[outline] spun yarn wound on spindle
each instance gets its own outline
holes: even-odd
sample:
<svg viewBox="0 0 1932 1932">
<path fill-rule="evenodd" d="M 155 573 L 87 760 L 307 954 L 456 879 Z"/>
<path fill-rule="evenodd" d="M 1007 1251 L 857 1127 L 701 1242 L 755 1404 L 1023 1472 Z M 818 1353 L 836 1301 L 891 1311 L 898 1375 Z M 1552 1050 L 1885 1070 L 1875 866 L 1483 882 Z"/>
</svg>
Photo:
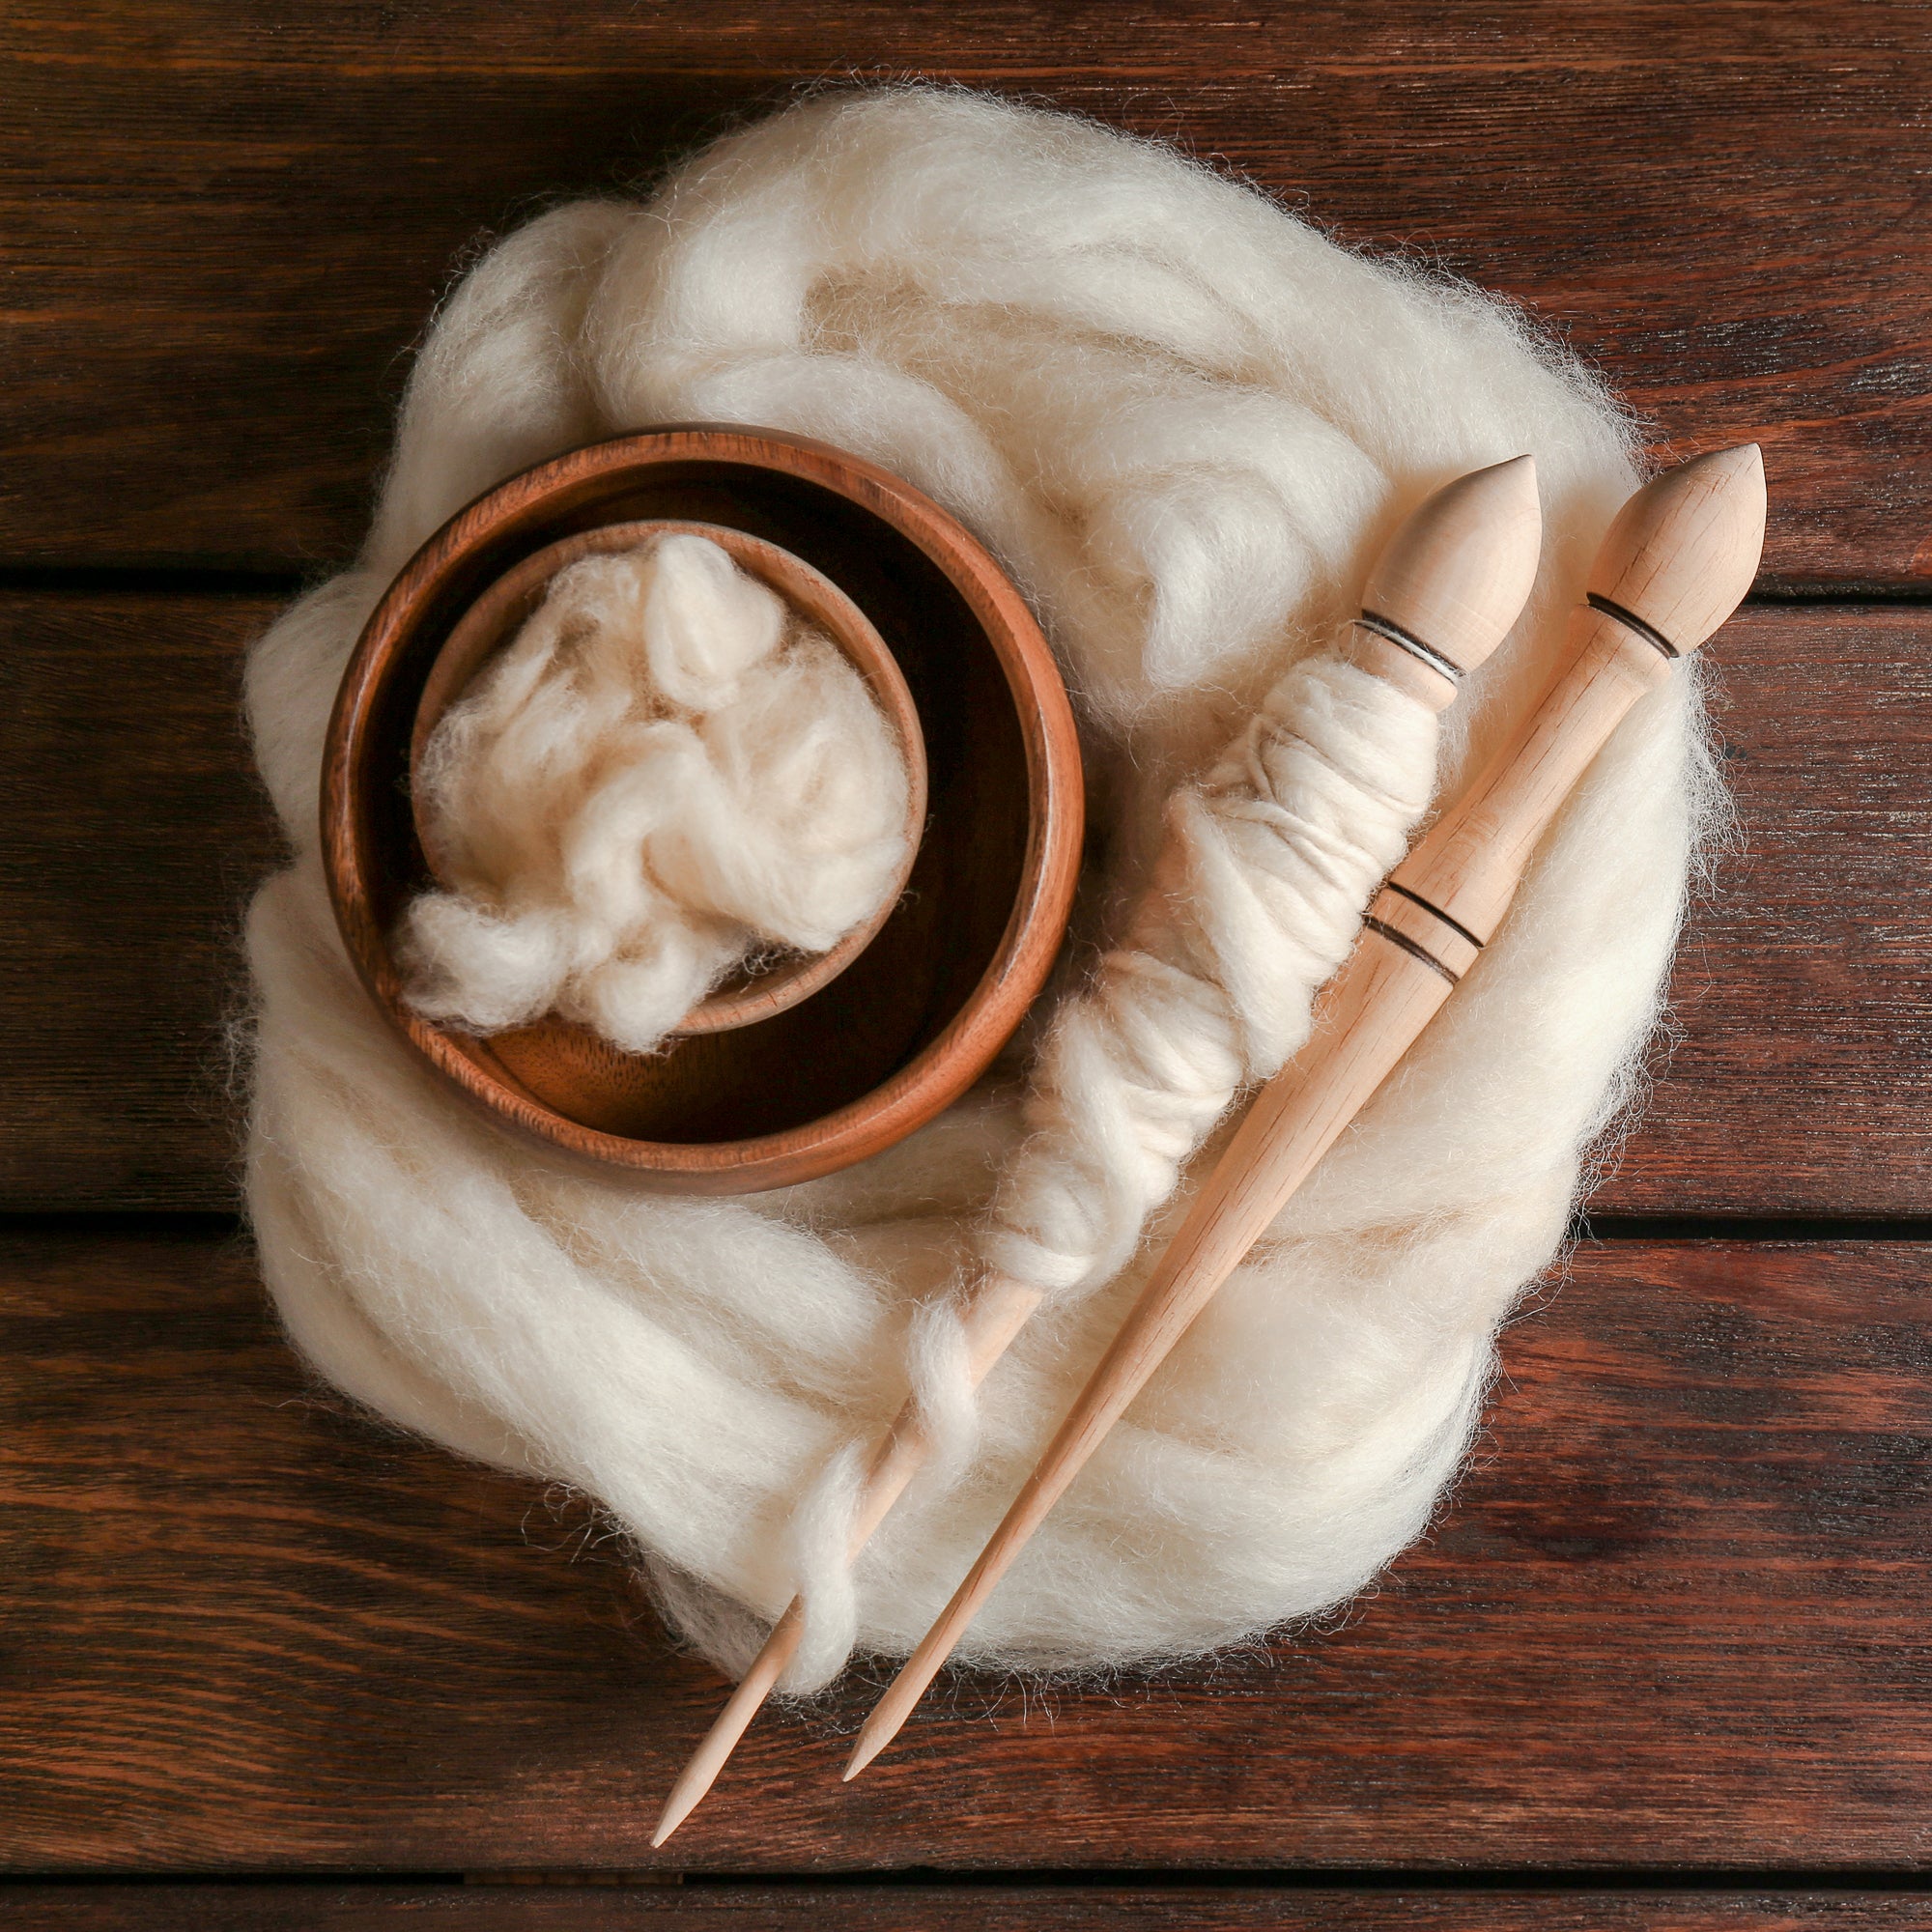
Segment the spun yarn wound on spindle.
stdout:
<svg viewBox="0 0 1932 1932">
<path fill-rule="evenodd" d="M 1538 683 L 1601 531 L 1636 479 L 1627 424 L 1600 388 L 1506 309 L 1461 286 L 1345 251 L 1264 198 L 1147 143 L 959 91 L 828 95 L 735 134 L 684 165 L 650 203 L 564 207 L 501 242 L 450 298 L 417 359 L 376 526 L 358 567 L 295 607 L 250 660 L 249 703 L 262 768 L 300 856 L 257 895 L 249 940 L 259 992 L 248 1194 L 267 1276 L 297 1343 L 344 1390 L 463 1452 L 584 1488 L 628 1529 L 674 1623 L 726 1669 L 740 1668 L 796 1583 L 810 1611 L 792 1689 L 825 1681 L 851 1641 L 903 1652 L 951 1593 L 1131 1299 L 1201 1165 L 1158 1196 L 1225 1092 L 1293 1047 L 1323 959 L 1340 954 L 1392 839 L 1431 788 L 1435 741 L 1348 695 L 1324 649 L 1394 523 L 1450 475 L 1531 450 L 1545 497 L 1546 569 L 1527 617 L 1444 721 L 1440 783 L 1453 787 Z M 664 1199 L 511 1145 L 445 1094 L 386 1032 L 348 970 L 320 887 L 314 800 L 327 705 L 360 619 L 410 551 L 481 488 L 568 446 L 657 420 L 737 420 L 823 438 L 906 475 L 988 541 L 1043 616 L 1081 710 L 1094 839 L 1064 982 L 1030 1076 L 989 1083 L 904 1145 L 806 1189 L 724 1203 Z M 1065 1668 L 1196 1652 L 1348 1597 L 1419 1530 L 1469 1435 L 1504 1314 L 1558 1247 L 1584 1150 L 1626 1097 L 1674 933 L 1703 789 L 1694 681 L 1682 670 L 1627 721 L 1553 831 L 1503 928 L 1437 1021 L 1173 1355 L 985 1607 L 967 1656 Z M 860 1452 L 901 1402 L 910 1363 L 963 1455 L 910 1492 L 847 1577 L 840 1540 Z M 1053 1279 L 1047 1301 L 971 1404 L 950 1297 L 992 1250 Z M 1241 785 L 1218 776 L 1228 746 L 1265 746 Z M 1118 1143 L 1089 1129 L 1118 1116 L 1137 1122 Z"/>
<path fill-rule="evenodd" d="M 827 638 L 798 623 L 781 599 L 703 536 L 678 531 L 633 552 L 583 557 L 557 573 L 537 611 L 437 725 L 415 774 L 419 815 L 445 889 L 420 895 L 408 909 L 399 947 L 411 1003 L 429 1017 L 488 1034 L 557 1011 L 633 1052 L 649 1052 L 732 969 L 775 949 L 822 953 L 877 910 L 899 875 L 907 845 L 905 759 L 863 677 Z"/>
<path fill-rule="evenodd" d="M 1042 1292 L 1091 1288 L 1119 1272 L 1141 1238 L 1147 1215 L 1173 1192 L 1183 1167 L 1243 1083 L 1270 1077 L 1306 1039 L 1313 996 L 1346 957 L 1369 892 L 1397 862 L 1430 800 L 1438 715 L 1407 694 L 1330 650 L 1294 667 L 1268 694 L 1254 718 L 1203 781 L 1182 786 L 1169 800 L 1167 839 L 1122 944 L 1101 959 L 1090 984 L 1062 1002 L 1039 1051 L 1022 1114 L 1031 1136 L 1007 1167 L 977 1247 L 990 1267 Z M 935 1414 L 950 1406 L 928 1394 Z"/>
</svg>

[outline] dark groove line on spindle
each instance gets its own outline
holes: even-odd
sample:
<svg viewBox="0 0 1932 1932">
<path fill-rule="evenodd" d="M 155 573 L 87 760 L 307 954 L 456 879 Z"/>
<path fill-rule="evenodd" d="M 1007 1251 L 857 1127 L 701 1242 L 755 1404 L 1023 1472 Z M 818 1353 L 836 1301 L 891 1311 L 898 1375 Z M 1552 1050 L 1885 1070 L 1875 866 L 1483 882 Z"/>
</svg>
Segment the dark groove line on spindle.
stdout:
<svg viewBox="0 0 1932 1932">
<path fill-rule="evenodd" d="M 1460 684 L 1464 675 L 1463 668 L 1446 656 L 1408 631 L 1383 616 L 1364 610 L 1355 621 L 1362 627 L 1397 645 L 1454 683 Z"/>
<path fill-rule="evenodd" d="M 1596 592 L 1588 592 L 1586 600 L 1591 608 L 1607 616 L 1654 648 L 1667 660 L 1675 661 L 1683 654 L 1669 639 L 1639 616 L 1623 606 Z"/>
<path fill-rule="evenodd" d="M 1421 895 L 1393 879 L 1385 880 L 1385 889 L 1398 895 L 1430 914 L 1480 952 L 1484 949 L 1486 942 L 1457 921 Z"/>
<path fill-rule="evenodd" d="M 1442 977 L 1453 986 L 1460 984 L 1460 976 L 1438 960 L 1421 945 L 1397 929 L 1373 917 L 1364 917 L 1363 923 L 1366 929 L 1373 931 Z"/>
</svg>

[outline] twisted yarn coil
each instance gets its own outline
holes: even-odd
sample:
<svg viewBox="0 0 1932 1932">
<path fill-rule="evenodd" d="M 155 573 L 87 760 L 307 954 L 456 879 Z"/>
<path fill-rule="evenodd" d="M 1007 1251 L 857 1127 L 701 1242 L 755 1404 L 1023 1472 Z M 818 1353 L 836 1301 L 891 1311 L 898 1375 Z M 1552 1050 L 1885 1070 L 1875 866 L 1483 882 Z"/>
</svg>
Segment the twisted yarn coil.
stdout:
<svg viewBox="0 0 1932 1932">
<path fill-rule="evenodd" d="M 826 1682 L 853 1645 L 904 1652 L 952 1592 L 1132 1298 L 1236 1091 L 1292 1054 L 1370 895 L 1438 787 L 1455 785 L 1539 683 L 1600 534 L 1636 479 L 1627 424 L 1595 384 L 1503 307 L 1460 285 L 1348 253 L 1264 198 L 1143 142 L 969 94 L 900 89 L 808 100 L 696 156 L 649 202 L 562 207 L 497 245 L 449 299 L 417 360 L 381 508 L 359 563 L 291 610 L 251 657 L 247 698 L 262 769 L 298 857 L 257 895 L 248 933 L 258 998 L 247 1193 L 267 1278 L 294 1340 L 348 1394 L 467 1455 L 580 1486 L 631 1533 L 672 1622 L 726 1669 L 740 1669 L 795 1588 L 808 1607 L 790 1690 Z M 1034 1035 L 1031 1059 L 885 1155 L 806 1187 L 730 1202 L 664 1200 L 506 1141 L 442 1091 L 386 1030 L 349 971 L 321 889 L 315 812 L 321 741 L 334 687 L 364 614 L 414 546 L 483 487 L 574 444 L 663 419 L 757 423 L 825 439 L 891 468 L 938 498 L 993 548 L 1041 614 L 1080 708 L 1098 855 L 1085 878 L 1068 975 Z M 1585 1150 L 1626 1100 L 1674 937 L 1703 799 L 1696 686 L 1683 673 L 1633 712 L 1552 832 L 1506 924 L 1441 1016 L 1157 1376 L 991 1600 L 967 1657 L 1076 1668 L 1193 1653 L 1346 1599 L 1422 1527 L 1473 1429 L 1502 1317 L 1558 1248 Z M 1381 540 L 1431 487 L 1526 449 L 1538 458 L 1547 533 L 1545 571 L 1523 622 L 1442 724 L 1330 648 Z M 844 1554 L 863 1453 L 912 1382 L 946 1450 L 848 1571 Z M 987 1262 L 1047 1292 L 1040 1311 L 974 1397 L 957 1297 Z"/>
</svg>

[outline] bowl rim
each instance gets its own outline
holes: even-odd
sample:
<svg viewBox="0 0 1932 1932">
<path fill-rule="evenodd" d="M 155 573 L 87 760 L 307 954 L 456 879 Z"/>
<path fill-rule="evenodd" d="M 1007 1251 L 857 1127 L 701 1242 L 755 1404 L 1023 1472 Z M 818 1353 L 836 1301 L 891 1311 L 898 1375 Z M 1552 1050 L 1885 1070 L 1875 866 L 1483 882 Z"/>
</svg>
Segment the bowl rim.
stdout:
<svg viewBox="0 0 1932 1932">
<path fill-rule="evenodd" d="M 666 1037 L 738 1030 L 781 1013 L 829 985 L 867 949 L 888 922 L 912 874 L 926 822 L 927 776 L 922 724 L 899 663 L 862 610 L 823 573 L 775 543 L 727 526 L 689 519 L 652 518 L 600 525 L 555 541 L 521 559 L 493 581 L 447 631 L 417 701 L 410 741 L 412 820 L 433 878 L 452 891 L 438 856 L 416 783 L 426 744 L 441 722 L 547 598 L 550 584 L 565 570 L 590 556 L 619 554 L 679 535 L 697 535 L 723 548 L 734 562 L 783 600 L 793 616 L 822 631 L 869 687 L 900 751 L 908 782 L 901 821 L 906 849 L 878 906 L 833 946 L 817 954 L 781 953 L 773 964 L 734 973 L 691 1009 Z"/>
<path fill-rule="evenodd" d="M 537 1139 L 676 1193 L 741 1193 L 786 1186 L 838 1171 L 895 1144 L 957 1100 L 990 1065 L 1044 984 L 1066 930 L 1085 831 L 1081 762 L 1072 706 L 1047 642 L 1026 601 L 983 545 L 929 497 L 881 466 L 821 441 L 781 431 L 725 423 L 677 422 L 584 444 L 505 478 L 455 513 L 407 560 L 367 619 L 343 673 L 326 737 L 320 802 L 322 858 L 334 919 L 354 968 L 378 1008 L 428 1064 L 485 1112 Z M 999 943 L 975 987 L 942 1029 L 885 1081 L 826 1114 L 778 1131 L 741 1139 L 688 1143 L 625 1137 L 575 1122 L 465 1054 L 440 1028 L 408 1009 L 371 891 L 374 855 L 353 781 L 363 760 L 389 668 L 420 612 L 447 594 L 479 551 L 525 526 L 542 528 L 546 506 L 617 473 L 695 461 L 768 469 L 828 490 L 886 522 L 944 574 L 987 639 L 1012 698 L 1034 805 L 1017 891 Z"/>
</svg>

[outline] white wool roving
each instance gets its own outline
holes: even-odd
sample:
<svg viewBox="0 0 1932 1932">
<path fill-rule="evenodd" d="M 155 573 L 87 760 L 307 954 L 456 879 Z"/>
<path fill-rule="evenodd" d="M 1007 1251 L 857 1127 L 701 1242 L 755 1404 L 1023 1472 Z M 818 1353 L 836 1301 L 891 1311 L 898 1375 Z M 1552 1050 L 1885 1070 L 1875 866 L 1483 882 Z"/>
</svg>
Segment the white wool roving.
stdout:
<svg viewBox="0 0 1932 1932">
<path fill-rule="evenodd" d="M 959 91 L 828 95 L 736 134 L 686 164 L 651 202 L 560 208 L 499 244 L 454 294 L 418 359 L 375 531 L 357 568 L 296 606 L 253 654 L 247 692 L 262 767 L 300 856 L 258 895 L 248 935 L 260 997 L 248 1190 L 266 1273 L 295 1340 L 345 1391 L 462 1452 L 584 1488 L 634 1536 L 670 1616 L 708 1655 L 736 1669 L 796 1586 L 810 1608 L 792 1690 L 825 1682 L 852 1644 L 905 1651 L 951 1593 L 1118 1322 L 1200 1172 L 1230 1094 L 1291 1053 L 1370 893 L 1439 782 L 1453 787 L 1540 683 L 1601 533 L 1636 478 L 1627 426 L 1597 385 L 1501 307 L 1465 288 L 1344 251 L 1269 201 L 1151 145 Z M 819 437 L 886 465 L 939 498 L 993 547 L 1042 615 L 1081 710 L 1094 837 L 1065 990 L 1038 1021 L 1028 1077 L 984 1087 L 900 1147 L 810 1187 L 729 1202 L 666 1199 L 498 1135 L 412 1061 L 359 990 L 331 925 L 315 848 L 319 754 L 330 696 L 362 616 L 413 546 L 489 483 L 580 442 L 660 420 L 733 420 Z M 1072 1668 L 1192 1653 L 1347 1599 L 1420 1530 L 1470 1435 L 1504 1316 L 1559 1246 L 1584 1151 L 1624 1100 L 1669 958 L 1703 790 L 1692 666 L 1633 712 L 1555 826 L 1505 924 L 1447 1008 L 1156 1377 L 1002 1584 L 972 1633 L 967 1657 Z M 1527 449 L 1539 460 L 1546 568 L 1524 622 L 1436 728 L 1415 706 L 1327 649 L 1384 537 L 1431 487 Z M 915 1381 L 951 1446 L 845 1575 L 841 1553 L 862 1450 Z M 974 1400 L 954 1307 L 988 1256 L 1047 1296 Z"/>
<path fill-rule="evenodd" d="M 434 730 L 415 776 L 419 816 L 443 890 L 421 895 L 408 910 L 400 948 L 412 1004 L 429 1016 L 486 1034 L 558 1011 L 633 1052 L 648 1052 L 735 966 L 779 950 L 823 953 L 882 905 L 906 858 L 908 773 L 894 732 L 855 666 L 712 541 L 678 532 L 638 551 L 581 558 L 554 577 L 541 606 Z"/>
</svg>

